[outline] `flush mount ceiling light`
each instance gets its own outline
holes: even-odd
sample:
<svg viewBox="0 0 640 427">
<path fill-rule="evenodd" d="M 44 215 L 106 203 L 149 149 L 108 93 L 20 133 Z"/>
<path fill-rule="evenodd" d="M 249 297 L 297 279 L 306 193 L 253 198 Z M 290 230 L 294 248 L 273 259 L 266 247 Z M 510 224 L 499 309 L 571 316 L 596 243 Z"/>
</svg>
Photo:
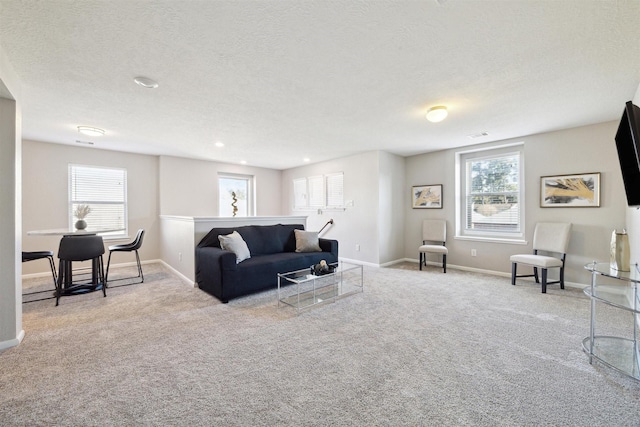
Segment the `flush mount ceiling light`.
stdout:
<svg viewBox="0 0 640 427">
<path fill-rule="evenodd" d="M 86 126 L 77 126 L 78 132 L 79 132 L 85 135 L 92 136 L 101 136 L 105 134 L 105 131 L 102 129 Z"/>
<path fill-rule="evenodd" d="M 134 78 L 134 82 L 139 85 L 146 88 L 155 88 L 160 87 L 158 83 L 152 79 L 145 77 L 141 76 L 139 76 Z"/>
<path fill-rule="evenodd" d="M 219 148 L 223 148 L 224 147 L 224 143 L 223 143 L 219 141 L 216 141 L 214 145 Z"/>
<path fill-rule="evenodd" d="M 431 108 L 430 108 L 426 115 L 427 120 L 428 120 L 435 123 L 435 122 L 439 122 L 443 120 L 447 117 L 448 114 L 447 107 L 443 106 L 435 106 Z"/>
</svg>

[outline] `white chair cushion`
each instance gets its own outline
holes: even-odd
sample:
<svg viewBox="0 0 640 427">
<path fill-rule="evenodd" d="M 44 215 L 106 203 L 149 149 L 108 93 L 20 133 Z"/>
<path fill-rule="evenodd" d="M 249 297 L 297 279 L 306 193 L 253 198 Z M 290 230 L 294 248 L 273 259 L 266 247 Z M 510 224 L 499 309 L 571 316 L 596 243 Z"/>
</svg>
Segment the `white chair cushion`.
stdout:
<svg viewBox="0 0 640 427">
<path fill-rule="evenodd" d="M 511 262 L 526 264 L 542 268 L 549 268 L 562 267 L 562 261 L 559 259 L 554 257 L 538 255 L 528 254 L 518 254 L 510 257 Z"/>
<path fill-rule="evenodd" d="M 419 247 L 419 252 L 439 253 L 440 254 L 448 254 L 448 250 L 445 246 L 439 245 L 423 245 Z"/>
</svg>

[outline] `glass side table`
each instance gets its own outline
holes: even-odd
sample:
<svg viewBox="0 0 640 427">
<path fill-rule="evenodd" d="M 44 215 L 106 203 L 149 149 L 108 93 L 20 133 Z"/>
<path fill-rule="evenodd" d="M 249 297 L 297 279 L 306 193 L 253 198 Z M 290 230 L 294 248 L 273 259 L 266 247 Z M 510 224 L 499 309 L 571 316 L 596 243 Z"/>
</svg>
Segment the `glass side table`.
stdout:
<svg viewBox="0 0 640 427">
<path fill-rule="evenodd" d="M 590 297 L 591 309 L 590 336 L 585 338 L 582 343 L 583 350 L 588 354 L 590 364 L 595 359 L 603 364 L 639 381 L 640 379 L 640 356 L 638 344 L 638 323 L 640 319 L 640 302 L 638 290 L 640 283 L 640 270 L 637 264 L 631 266 L 631 272 L 624 272 L 610 268 L 609 263 L 599 263 L 595 262 L 587 264 L 583 267 L 592 273 L 591 285 L 582 291 Z M 632 315 L 630 320 L 633 324 L 632 338 L 626 338 L 615 336 L 596 335 L 596 304 L 599 302 L 628 312 Z M 620 281 L 617 285 L 596 284 L 598 276 L 606 277 Z"/>
</svg>

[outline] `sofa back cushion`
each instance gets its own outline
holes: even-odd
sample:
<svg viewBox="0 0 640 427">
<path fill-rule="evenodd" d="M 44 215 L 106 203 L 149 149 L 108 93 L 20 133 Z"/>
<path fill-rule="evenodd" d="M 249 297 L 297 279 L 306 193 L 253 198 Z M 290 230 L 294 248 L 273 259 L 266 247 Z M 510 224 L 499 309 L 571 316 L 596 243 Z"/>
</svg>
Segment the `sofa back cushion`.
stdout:
<svg viewBox="0 0 640 427">
<path fill-rule="evenodd" d="M 296 243 L 294 233 L 294 229 L 304 230 L 304 226 L 300 224 L 279 224 L 275 225 L 256 225 L 244 226 L 233 228 L 214 228 L 199 242 L 198 247 L 220 247 L 218 236 L 231 234 L 234 230 L 238 232 L 246 243 L 252 256 L 277 253 L 282 252 L 294 252 L 296 248 Z"/>
</svg>

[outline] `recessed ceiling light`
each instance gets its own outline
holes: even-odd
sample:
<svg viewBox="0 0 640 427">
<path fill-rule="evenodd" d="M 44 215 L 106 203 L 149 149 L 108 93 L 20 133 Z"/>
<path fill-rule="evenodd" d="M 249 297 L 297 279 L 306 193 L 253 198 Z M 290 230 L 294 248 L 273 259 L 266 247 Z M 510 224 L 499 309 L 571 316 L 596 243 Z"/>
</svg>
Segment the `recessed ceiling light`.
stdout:
<svg viewBox="0 0 640 427">
<path fill-rule="evenodd" d="M 216 141 L 214 145 L 219 148 L 221 148 L 225 146 L 225 144 L 219 141 Z"/>
<path fill-rule="evenodd" d="M 105 134 L 105 131 L 102 129 L 86 126 L 77 126 L 78 132 L 79 132 L 85 135 L 92 136 L 101 136 Z"/>
<path fill-rule="evenodd" d="M 139 85 L 146 88 L 155 88 L 159 87 L 159 83 L 154 80 L 146 77 L 141 76 L 139 76 L 134 78 L 134 82 Z"/>
<path fill-rule="evenodd" d="M 303 162 L 310 162 L 310 158 L 305 157 L 304 159 L 303 157 Z"/>
<path fill-rule="evenodd" d="M 435 106 L 431 108 L 430 108 L 426 115 L 426 117 L 429 121 L 434 122 L 439 122 L 443 120 L 447 117 L 448 114 L 447 107 L 443 106 Z"/>
<path fill-rule="evenodd" d="M 243 160 L 242 161 L 241 159 L 240 164 L 246 165 L 247 163 L 247 161 Z"/>
</svg>

